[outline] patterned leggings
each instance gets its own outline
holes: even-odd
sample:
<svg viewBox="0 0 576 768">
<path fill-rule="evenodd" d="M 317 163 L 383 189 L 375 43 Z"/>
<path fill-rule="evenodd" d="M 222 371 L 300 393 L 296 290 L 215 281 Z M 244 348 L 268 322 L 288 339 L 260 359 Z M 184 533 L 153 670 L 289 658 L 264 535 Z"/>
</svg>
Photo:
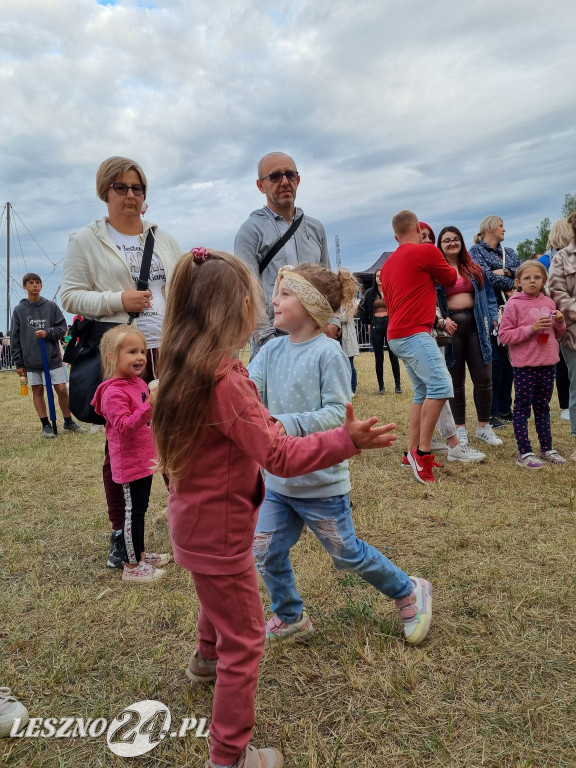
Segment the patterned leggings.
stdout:
<svg viewBox="0 0 576 768">
<path fill-rule="evenodd" d="M 514 435 L 518 445 L 519 453 L 523 455 L 532 451 L 528 433 L 528 419 L 533 408 L 535 425 L 542 453 L 551 449 L 552 445 L 549 404 L 552 397 L 554 385 L 554 366 L 540 366 L 536 367 L 513 368 L 514 386 L 515 395 L 514 399 L 513 420 Z"/>
</svg>

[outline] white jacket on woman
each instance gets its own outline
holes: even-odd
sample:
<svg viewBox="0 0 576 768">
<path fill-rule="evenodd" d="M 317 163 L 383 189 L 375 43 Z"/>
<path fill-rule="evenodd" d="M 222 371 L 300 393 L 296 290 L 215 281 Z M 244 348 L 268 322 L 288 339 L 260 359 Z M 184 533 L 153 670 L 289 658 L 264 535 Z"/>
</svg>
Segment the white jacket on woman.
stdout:
<svg viewBox="0 0 576 768">
<path fill-rule="evenodd" d="M 71 234 L 63 267 L 63 279 L 61 287 L 61 303 L 66 311 L 86 317 L 110 322 L 127 323 L 130 315 L 122 307 L 122 292 L 136 288 L 129 267 L 108 234 L 106 218 L 102 218 Z M 154 252 L 161 260 L 165 271 L 167 290 L 175 264 L 182 252 L 174 238 L 157 228 L 157 225 L 143 221 L 143 233 L 139 235 L 143 247 L 148 231 L 152 228 L 155 239 Z"/>
</svg>

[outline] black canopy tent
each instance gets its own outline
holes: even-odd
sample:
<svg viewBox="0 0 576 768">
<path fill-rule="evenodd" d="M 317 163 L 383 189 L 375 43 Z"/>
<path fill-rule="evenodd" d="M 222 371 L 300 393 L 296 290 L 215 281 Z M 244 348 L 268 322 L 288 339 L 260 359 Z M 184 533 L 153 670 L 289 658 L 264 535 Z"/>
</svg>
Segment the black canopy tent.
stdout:
<svg viewBox="0 0 576 768">
<path fill-rule="evenodd" d="M 383 252 L 374 264 L 365 270 L 353 272 L 361 284 L 364 292 L 372 286 L 374 275 L 383 265 L 392 252 Z M 369 334 L 367 328 L 358 316 L 356 319 L 356 327 L 359 344 L 361 350 L 366 350 L 370 349 L 370 345 Z M 359 315 L 361 315 L 361 306 L 360 304 Z"/>
<path fill-rule="evenodd" d="M 361 283 L 365 291 L 372 286 L 373 277 L 375 272 L 379 270 L 383 265 L 392 252 L 383 252 L 373 265 L 366 269 L 366 270 L 354 272 L 354 274 Z"/>
</svg>

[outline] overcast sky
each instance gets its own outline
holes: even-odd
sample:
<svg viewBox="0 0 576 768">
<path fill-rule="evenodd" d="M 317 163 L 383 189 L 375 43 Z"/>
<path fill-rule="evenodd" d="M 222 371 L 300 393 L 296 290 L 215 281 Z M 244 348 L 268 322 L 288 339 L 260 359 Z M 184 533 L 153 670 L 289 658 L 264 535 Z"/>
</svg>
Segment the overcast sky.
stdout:
<svg viewBox="0 0 576 768">
<path fill-rule="evenodd" d="M 301 175 L 297 203 L 326 226 L 333 267 L 336 262 L 334 239 L 339 234 L 342 263 L 356 270 L 370 266 L 384 250 L 395 249 L 389 223 L 394 212 L 410 207 L 437 231 L 447 223 L 460 226 L 469 245 L 482 217 L 496 213 L 504 218 L 507 246 L 534 235 L 542 217 L 558 218 L 565 194 L 576 192 L 575 56 L 576 10 L 567 0 L 481 0 L 428 2 L 379 0 L 210 0 L 0 0 L 0 210 L 8 200 L 14 206 L 16 229 L 12 237 L 12 307 L 22 297 L 18 285 L 24 270 L 39 271 L 45 280 L 44 295 L 52 299 L 58 287 L 69 233 L 106 213 L 104 204 L 95 196 L 94 176 L 100 162 L 111 154 L 132 157 L 143 166 L 149 182 L 147 218 L 176 237 L 183 250 L 200 244 L 231 251 L 236 230 L 250 212 L 265 202 L 255 186 L 257 160 L 268 151 L 281 150 L 293 155 Z M 0 225 L 0 330 L 6 323 L 5 213 Z"/>
</svg>

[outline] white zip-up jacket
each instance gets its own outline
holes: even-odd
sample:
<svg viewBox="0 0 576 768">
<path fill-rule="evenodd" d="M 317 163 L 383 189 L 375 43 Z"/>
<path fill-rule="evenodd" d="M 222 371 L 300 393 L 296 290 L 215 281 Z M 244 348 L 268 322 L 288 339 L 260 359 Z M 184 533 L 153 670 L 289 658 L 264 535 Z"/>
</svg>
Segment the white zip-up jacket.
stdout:
<svg viewBox="0 0 576 768">
<path fill-rule="evenodd" d="M 129 267 L 108 235 L 106 218 L 102 218 L 71 234 L 63 267 L 63 277 L 60 294 L 63 308 L 68 312 L 81 315 L 86 318 L 102 320 L 107 322 L 128 323 L 129 316 L 122 306 L 122 293 L 135 288 Z M 152 228 L 155 239 L 154 252 L 162 261 L 166 276 L 167 291 L 175 264 L 182 252 L 174 238 L 158 229 L 157 225 L 143 221 L 143 233 L 139 235 L 143 247 L 148 231 Z"/>
</svg>

